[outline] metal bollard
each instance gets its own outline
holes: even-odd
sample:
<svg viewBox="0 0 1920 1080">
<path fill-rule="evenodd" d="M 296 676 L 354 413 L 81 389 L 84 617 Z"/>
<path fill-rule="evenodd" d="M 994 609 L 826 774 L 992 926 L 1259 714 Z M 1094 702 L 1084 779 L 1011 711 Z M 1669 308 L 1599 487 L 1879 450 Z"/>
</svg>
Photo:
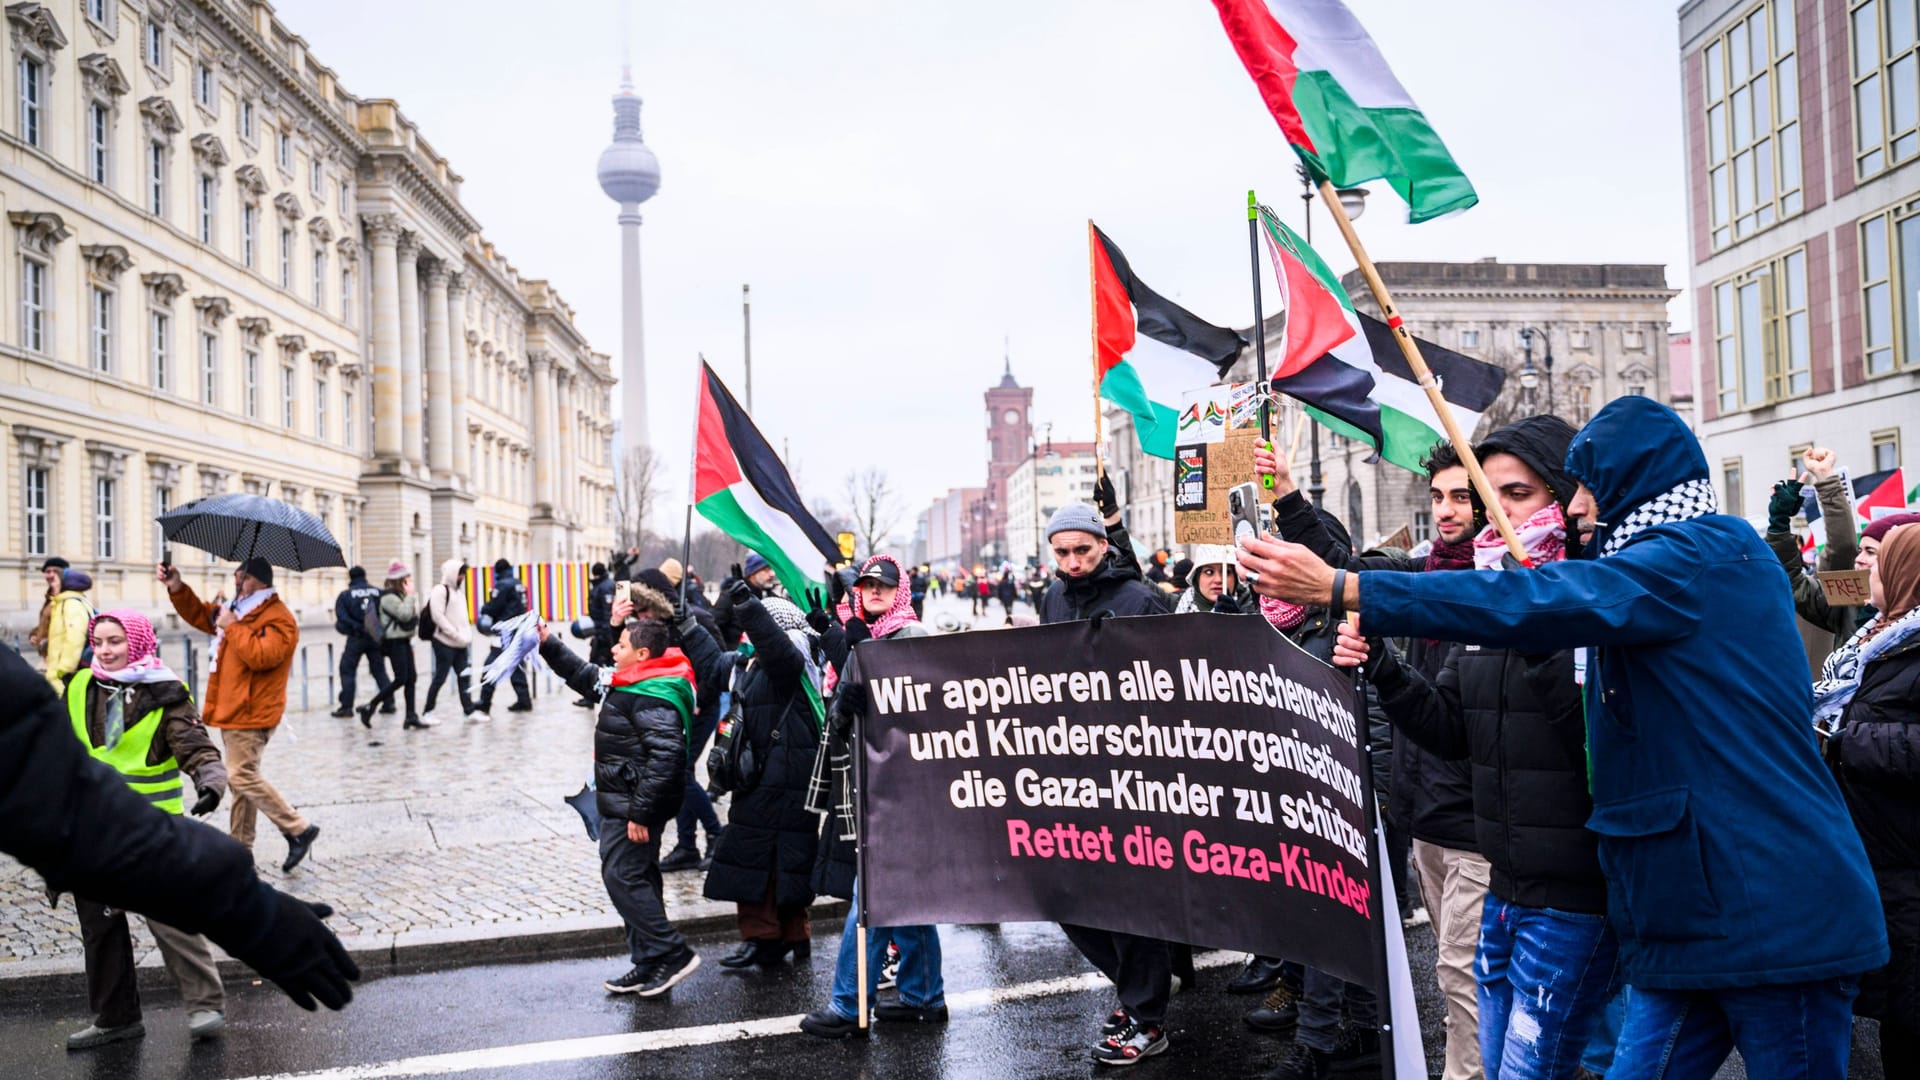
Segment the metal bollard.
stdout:
<svg viewBox="0 0 1920 1080">
<path fill-rule="evenodd" d="M 334 652 L 334 643 L 330 640 L 326 643 L 327 659 L 328 702 L 337 701 L 337 690 L 336 686 L 337 668 Z"/>
<path fill-rule="evenodd" d="M 309 708 L 309 702 L 307 646 L 303 644 L 299 649 L 300 681 L 301 690 L 300 701 L 300 707 L 303 712 Z"/>
</svg>

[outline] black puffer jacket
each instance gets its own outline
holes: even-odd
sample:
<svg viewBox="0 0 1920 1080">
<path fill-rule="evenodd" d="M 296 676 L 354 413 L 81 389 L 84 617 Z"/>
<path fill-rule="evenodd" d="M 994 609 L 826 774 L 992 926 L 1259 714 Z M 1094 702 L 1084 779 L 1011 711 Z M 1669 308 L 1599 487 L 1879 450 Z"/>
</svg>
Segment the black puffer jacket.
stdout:
<svg viewBox="0 0 1920 1080">
<path fill-rule="evenodd" d="M 602 818 L 636 822 L 655 830 L 677 815 L 685 794 L 686 760 L 686 726 L 678 712 L 655 697 L 611 691 L 600 700 L 594 738 L 594 771 L 597 807 Z M 541 658 L 573 691 L 590 700 L 598 694 L 603 670 L 581 659 L 553 635 L 540 645 Z"/>
<path fill-rule="evenodd" d="M 1877 658 L 1863 670 L 1860 685 L 1843 714 L 1839 734 L 1827 752 L 1871 863 L 1882 901 L 1892 953 L 1890 965 L 1863 978 L 1855 1013 L 1879 1018 L 1907 1017 L 1910 1029 L 1920 1023 L 1920 639 L 1914 639 Z"/>
<path fill-rule="evenodd" d="M 704 892 L 709 899 L 744 903 L 764 902 L 771 879 L 775 904 L 783 906 L 806 905 L 814 899 L 810 878 L 816 853 L 819 819 L 805 808 L 805 796 L 820 735 L 821 720 L 815 715 L 806 686 L 806 658 L 757 598 L 730 609 L 755 650 L 751 662 L 734 676 L 733 693 L 741 708 L 740 738 L 748 738 L 765 766 L 757 784 L 749 790 L 733 794 L 727 823 L 714 850 Z"/>
<path fill-rule="evenodd" d="M 1122 555 L 1118 547 L 1110 547 L 1106 557 L 1092 573 L 1079 578 L 1071 578 L 1056 570 L 1056 580 L 1041 597 L 1039 605 L 1039 622 L 1051 624 L 1088 619 L 1103 611 L 1119 616 L 1164 614 L 1169 610 L 1163 594 L 1142 579 L 1130 555 Z"/>
<path fill-rule="evenodd" d="M 1472 806 L 1472 786 L 1467 762 L 1445 760 L 1394 730 L 1390 739 L 1391 769 L 1386 813 L 1390 822 L 1418 840 L 1454 850 L 1477 851 Z M 1420 571 L 1425 565 L 1421 561 L 1380 556 L 1356 556 L 1329 532 L 1310 501 L 1296 491 L 1275 502 L 1275 526 L 1285 540 L 1304 545 L 1330 565 L 1350 569 Z M 1450 649 L 1442 642 L 1437 649 L 1421 638 L 1410 642 L 1407 663 L 1430 678 L 1436 676 Z"/>
</svg>

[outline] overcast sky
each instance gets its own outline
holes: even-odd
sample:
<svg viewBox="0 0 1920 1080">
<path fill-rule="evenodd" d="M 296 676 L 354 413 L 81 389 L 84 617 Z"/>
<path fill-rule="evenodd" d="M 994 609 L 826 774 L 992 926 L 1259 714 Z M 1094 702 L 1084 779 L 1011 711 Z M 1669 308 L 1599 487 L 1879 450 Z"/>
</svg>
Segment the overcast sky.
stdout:
<svg viewBox="0 0 1920 1080">
<path fill-rule="evenodd" d="M 1091 217 L 1123 248 L 1141 278 L 1211 321 L 1245 327 L 1252 319 L 1243 199 L 1251 186 L 1298 228 L 1301 204 L 1288 150 L 1205 0 L 984 0 L 964 4 L 858 0 L 751 0 L 725 5 L 626 0 L 645 140 L 662 160 L 662 191 L 642 208 L 646 349 L 652 433 L 668 468 L 667 503 L 684 506 L 696 358 L 702 351 L 743 398 L 740 284 L 752 283 L 755 418 L 777 448 L 784 442 L 808 494 L 835 501 L 849 469 L 883 464 L 915 513 L 945 489 L 984 477 L 984 389 L 998 379 L 1006 337 L 1016 378 L 1036 388 L 1035 415 L 1059 439 L 1088 437 L 1092 423 L 1085 226 Z M 1486 0 L 1442 6 L 1413 0 L 1348 0 L 1478 189 L 1482 204 L 1455 218 L 1411 228 L 1394 196 L 1379 184 L 1359 230 L 1376 259 L 1665 263 L 1670 285 L 1685 286 L 1686 233 L 1675 5 L 1669 0 Z M 553 280 L 597 350 L 619 354 L 617 207 L 597 189 L 594 163 L 608 141 L 621 60 L 621 1 L 280 0 L 277 11 L 356 96 L 393 98 L 464 178 L 463 200 L 522 275 Z M 1338 271 L 1354 265 L 1320 212 L 1315 243 Z M 1682 301 L 1674 304 L 1675 330 L 1689 326 Z"/>
</svg>

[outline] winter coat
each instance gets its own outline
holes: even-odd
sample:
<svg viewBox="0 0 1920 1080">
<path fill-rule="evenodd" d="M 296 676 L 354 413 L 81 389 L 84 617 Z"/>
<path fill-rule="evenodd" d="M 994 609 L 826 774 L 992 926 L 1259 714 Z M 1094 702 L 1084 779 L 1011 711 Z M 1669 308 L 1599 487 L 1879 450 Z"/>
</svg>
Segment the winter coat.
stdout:
<svg viewBox="0 0 1920 1080">
<path fill-rule="evenodd" d="M 1667 497 L 1685 484 L 1706 485 L 1710 471 L 1695 437 L 1672 411 L 1642 396 L 1612 401 L 1575 437 L 1566 470 L 1595 494 L 1600 543 L 1617 530 L 1625 541 L 1609 554 L 1519 572 L 1430 574 L 1362 573 L 1360 579 L 1362 625 L 1375 634 L 1435 637 L 1469 644 L 1554 650 L 1590 646 L 1586 695 L 1594 810 L 1587 827 L 1600 834 L 1600 857 L 1629 985 L 1654 989 L 1707 989 L 1789 983 L 1856 975 L 1886 964 L 1888 952 L 1879 903 L 1862 843 L 1847 818 L 1837 784 L 1819 759 L 1811 723 L 1812 699 L 1789 595 L 1781 588 L 1778 565 L 1747 521 L 1716 513 L 1661 521 L 1656 511 L 1689 503 L 1690 496 Z M 1627 530 L 1636 512 L 1655 523 Z"/>
<path fill-rule="evenodd" d="M 615 596 L 615 583 L 611 577 L 603 576 L 594 580 L 590 588 L 588 602 L 588 614 L 597 634 L 605 635 L 611 630 L 611 614 Z"/>
<path fill-rule="evenodd" d="M 1128 568 L 1131 556 L 1122 556 L 1116 547 L 1110 546 L 1106 557 L 1092 573 L 1079 578 L 1071 578 L 1057 571 L 1055 581 L 1041 597 L 1038 615 L 1042 625 L 1088 619 L 1103 611 L 1118 616 L 1165 614 L 1169 609 L 1164 595 L 1144 581 L 1137 570 Z"/>
<path fill-rule="evenodd" d="M 1920 637 L 1877 657 L 1861 672 L 1859 684 L 1826 751 L 1871 864 L 1883 906 L 1892 953 L 1888 966 L 1863 978 L 1855 1013 L 1876 1017 L 1920 1017 Z"/>
<path fill-rule="evenodd" d="M 298 622 L 277 594 L 266 599 L 245 618 L 230 625 L 222 636 L 219 651 L 208 677 L 202 714 L 207 726 L 245 731 L 277 727 L 285 710 L 288 680 L 299 638 Z M 203 632 L 215 635 L 220 606 L 200 600 L 188 585 L 169 595 L 176 612 L 186 623 Z"/>
<path fill-rule="evenodd" d="M 711 853 L 712 862 L 703 891 L 709 899 L 746 903 L 765 902 L 771 880 L 773 901 L 779 906 L 802 906 L 814 899 L 810 878 L 817 848 L 818 819 L 803 805 L 820 734 L 820 724 L 805 684 L 807 658 L 757 599 L 730 608 L 755 650 L 749 665 L 734 676 L 733 694 L 741 709 L 739 738 L 748 738 L 765 763 L 758 784 L 746 791 L 734 792 L 726 826 Z"/>
<path fill-rule="evenodd" d="M 369 584 L 364 577 L 351 579 L 349 586 L 338 594 L 334 608 L 336 631 L 346 637 L 367 639 L 365 628 L 365 611 L 368 604 L 377 603 L 382 591 L 379 587 Z"/>
<path fill-rule="evenodd" d="M 495 625 L 527 613 L 526 592 L 519 581 L 509 573 L 496 575 L 493 589 L 482 607 L 482 613 L 491 619 Z"/>
<path fill-rule="evenodd" d="M 474 632 L 460 588 L 464 561 L 456 557 L 443 561 L 439 583 L 429 592 L 422 616 L 431 620 L 435 641 L 442 646 L 458 650 L 467 649 L 472 643 Z"/>
<path fill-rule="evenodd" d="M 1764 538 L 1789 577 L 1796 613 L 1809 623 L 1834 633 L 1834 647 L 1842 645 L 1869 616 L 1865 608 L 1833 606 L 1827 601 L 1824 588 L 1804 564 L 1800 539 L 1792 533 L 1768 531 Z M 1829 539 L 1818 560 L 1817 569 L 1821 571 L 1848 570 L 1854 567 L 1858 551 L 1858 540 L 1852 527 L 1855 516 L 1847 479 L 1838 473 L 1815 482 L 1814 488 L 1823 520 L 1829 523 Z M 1833 523 L 1848 522 L 1846 527 L 1833 529 Z"/>
<path fill-rule="evenodd" d="M 1417 744 L 1443 759 L 1470 761 L 1477 851 L 1491 863 L 1490 889 L 1497 897 L 1520 906 L 1593 914 L 1606 911 L 1606 888 L 1598 860 L 1598 836 L 1585 827 L 1593 808 L 1587 785 L 1585 720 L 1571 650 L 1539 654 L 1458 644 L 1431 682 L 1384 650 L 1371 676 L 1389 720 Z"/>
<path fill-rule="evenodd" d="M 638 823 L 655 830 L 676 816 L 685 795 L 687 728 L 678 711 L 656 697 L 609 691 L 601 697 L 595 726 L 593 771 L 598 812 L 604 818 Z M 557 636 L 550 636 L 540 647 L 540 656 L 571 690 L 591 700 L 600 694 L 606 670 L 590 664 L 568 649 Z"/>
<path fill-rule="evenodd" d="M 811 877 L 811 887 L 815 894 L 851 900 L 857 869 L 856 840 L 842 839 L 838 814 L 829 812 L 821 822 L 818 850 Z M 857 722 L 867 708 L 866 682 L 859 672 L 857 647 L 847 662 L 845 675 L 839 684 L 829 714 L 827 739 L 845 740 L 847 753 L 858 753 L 860 748 L 851 744 Z M 925 625 L 913 622 L 899 627 L 882 641 L 929 636 Z M 828 805 L 838 806 L 841 792 L 830 790 Z"/>
<path fill-rule="evenodd" d="M 54 596 L 49 622 L 46 677 L 57 693 L 63 690 L 66 681 L 78 668 L 87 645 L 87 632 L 93 611 L 83 592 L 64 590 Z"/>
<path fill-rule="evenodd" d="M 1466 760 L 1448 760 L 1419 745 L 1396 728 L 1390 732 L 1391 757 L 1386 814 L 1388 821 L 1414 838 L 1452 850 L 1477 851 L 1470 771 Z M 1315 511 L 1314 505 L 1296 490 L 1274 503 L 1275 528 L 1285 540 L 1306 546 L 1327 564 L 1352 570 L 1373 569 L 1422 571 L 1423 561 L 1382 556 L 1360 556 L 1336 541 Z M 1431 681 L 1450 653 L 1450 645 L 1415 636 L 1407 645 L 1406 663 Z"/>
<path fill-rule="evenodd" d="M 123 720 L 128 726 L 155 709 L 162 709 L 159 736 L 152 741 L 146 764 L 154 767 L 172 758 L 181 772 L 192 778 L 195 789 L 227 791 L 227 773 L 220 754 L 203 724 L 186 685 L 178 682 L 134 684 L 122 709 Z M 89 746 L 100 747 L 105 741 L 109 702 L 113 685 L 108 676 L 96 676 L 87 683 L 86 722 Z M 190 807 L 194 801 L 190 795 L 185 801 Z"/>
<path fill-rule="evenodd" d="M 10 704 L 0 712 L 0 850 L 40 872 L 53 890 L 76 893 L 112 907 L 139 912 L 187 933 L 204 933 L 231 952 L 260 957 L 259 944 L 273 939 L 280 901 L 277 893 L 257 878 L 251 852 L 223 834 L 178 815 L 157 812 L 113 769 L 92 759 L 73 733 L 67 707 L 14 651 L 0 647 L 0 699 Z"/>
<path fill-rule="evenodd" d="M 419 606 L 414 596 L 389 591 L 383 593 L 379 602 L 380 620 L 383 642 L 403 641 L 411 639 L 418 628 Z"/>
</svg>

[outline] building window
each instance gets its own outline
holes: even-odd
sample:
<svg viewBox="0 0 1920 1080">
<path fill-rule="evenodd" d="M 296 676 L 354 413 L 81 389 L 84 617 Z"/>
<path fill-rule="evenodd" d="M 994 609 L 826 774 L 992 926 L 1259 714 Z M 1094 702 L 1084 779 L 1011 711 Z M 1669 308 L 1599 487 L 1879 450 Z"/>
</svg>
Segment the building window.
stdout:
<svg viewBox="0 0 1920 1080">
<path fill-rule="evenodd" d="M 105 29 L 107 26 L 111 0 L 86 0 L 85 8 L 86 18 Z"/>
<path fill-rule="evenodd" d="M 1413 540 L 1417 543 L 1433 540 L 1432 515 L 1430 511 L 1414 511 L 1411 532 Z"/>
<path fill-rule="evenodd" d="M 146 22 L 143 43 L 144 59 L 148 64 L 158 68 L 165 66 L 166 33 L 163 21 L 158 18 L 151 18 Z"/>
<path fill-rule="evenodd" d="M 314 384 L 313 434 L 316 438 L 325 439 L 327 434 L 327 412 L 326 408 L 328 385 L 326 377 L 315 377 Z"/>
<path fill-rule="evenodd" d="M 1591 348 L 1591 331 L 1584 329 L 1573 329 L 1568 331 L 1568 341 L 1570 349 L 1586 350 Z"/>
<path fill-rule="evenodd" d="M 170 346 L 170 317 L 167 313 L 155 310 L 149 312 L 151 369 L 153 389 L 166 392 L 169 388 Z"/>
<path fill-rule="evenodd" d="M 1900 439 L 1898 429 L 1891 429 L 1873 433 L 1871 447 L 1872 471 L 1877 473 L 1892 470 L 1901 467 Z"/>
<path fill-rule="evenodd" d="M 45 352 L 48 336 L 48 266 L 35 258 L 23 257 L 21 261 L 22 347 L 30 351 Z"/>
<path fill-rule="evenodd" d="M 1794 251 L 1714 285 L 1715 349 L 1720 411 L 1729 412 L 1805 395 L 1811 391 L 1811 354 L 1804 249 Z"/>
<path fill-rule="evenodd" d="M 104 476 L 95 476 L 94 482 L 95 556 L 101 560 L 110 560 L 116 557 L 115 548 L 115 523 L 116 479 Z"/>
<path fill-rule="evenodd" d="M 90 288 L 89 337 L 89 353 L 92 370 L 107 374 L 113 370 L 114 335 L 114 310 L 115 292 L 93 284 Z"/>
<path fill-rule="evenodd" d="M 105 103 L 93 102 L 88 105 L 87 126 L 88 150 L 87 155 L 89 178 L 94 182 L 102 185 L 111 183 L 111 110 Z"/>
<path fill-rule="evenodd" d="M 353 276 L 350 268 L 343 266 L 340 273 L 340 315 L 343 323 L 351 324 L 353 316 Z"/>
<path fill-rule="evenodd" d="M 1462 348 L 1478 348 L 1480 344 L 1480 331 L 1476 329 L 1465 329 L 1460 332 L 1460 344 Z"/>
<path fill-rule="evenodd" d="M 354 450 L 356 443 L 355 420 L 355 395 L 352 389 L 343 387 L 342 398 L 342 442 L 345 448 Z"/>
<path fill-rule="evenodd" d="M 1721 248 L 1802 210 L 1797 61 L 1792 0 L 1774 0 L 1752 11 L 1703 50 L 1704 94 L 1707 110 L 1709 197 L 1713 247 Z"/>
<path fill-rule="evenodd" d="M 202 332 L 200 339 L 200 353 L 201 397 L 202 403 L 209 406 L 217 405 L 218 387 L 218 367 L 219 339 L 214 333 Z"/>
<path fill-rule="evenodd" d="M 296 389 L 295 384 L 295 366 L 291 363 L 283 363 L 281 370 L 281 396 L 282 400 L 281 419 L 282 426 L 290 430 L 295 426 Z"/>
<path fill-rule="evenodd" d="M 253 143 L 256 139 L 256 109 L 251 99 L 242 99 L 239 104 L 238 132 L 241 139 L 248 143 Z"/>
<path fill-rule="evenodd" d="M 241 251 L 243 264 L 249 268 L 254 268 L 256 264 L 259 207 L 253 203 L 245 203 L 242 208 L 241 233 Z"/>
<path fill-rule="evenodd" d="M 254 349 L 246 349 L 243 356 L 244 410 L 246 417 L 250 419 L 257 419 L 259 411 L 259 352 Z"/>
<path fill-rule="evenodd" d="M 171 488 L 163 485 L 156 485 L 153 490 L 153 508 L 156 519 L 173 509 L 173 492 Z M 167 547 L 164 527 L 156 520 L 155 524 L 153 558 L 156 562 L 163 558 Z"/>
<path fill-rule="evenodd" d="M 1863 179 L 1914 157 L 1920 150 L 1920 52 L 1916 52 L 1916 12 L 1913 0 L 1870 0 L 1853 6 L 1850 20 L 1856 168 Z"/>
<path fill-rule="evenodd" d="M 1723 511 L 1731 516 L 1744 518 L 1743 466 L 1739 458 L 1723 461 L 1723 493 L 1725 501 Z"/>
<path fill-rule="evenodd" d="M 36 56 L 22 55 L 18 64 L 19 92 L 19 129 L 22 140 L 35 147 L 42 146 L 43 103 L 46 67 Z"/>
<path fill-rule="evenodd" d="M 214 69 L 210 63 L 202 61 L 195 64 L 194 75 L 194 94 L 196 103 L 205 109 L 214 110 L 216 106 L 216 82 Z"/>
<path fill-rule="evenodd" d="M 293 282 L 292 266 L 293 264 L 294 230 L 289 227 L 282 227 L 280 233 L 279 282 L 281 287 L 291 289 Z"/>
<path fill-rule="evenodd" d="M 324 179 L 324 168 L 321 161 L 316 157 L 309 160 L 310 193 L 317 197 L 322 197 L 323 205 Z"/>
<path fill-rule="evenodd" d="M 337 199 L 338 211 L 343 217 L 349 215 L 350 191 L 349 181 L 343 180 L 339 182 Z"/>
<path fill-rule="evenodd" d="M 166 210 L 166 167 L 167 149 L 164 143 L 157 141 L 149 142 L 148 153 L 148 201 L 149 212 L 156 216 L 164 217 Z"/>
<path fill-rule="evenodd" d="M 1646 346 L 1646 336 L 1644 331 L 1636 330 L 1627 330 L 1622 332 L 1622 348 L 1627 351 L 1644 351 Z"/>
<path fill-rule="evenodd" d="M 215 178 L 211 174 L 203 173 L 198 176 L 197 187 L 198 236 L 201 243 L 210 245 L 214 243 L 215 221 L 215 212 L 217 204 L 217 191 Z"/>
<path fill-rule="evenodd" d="M 313 307 L 324 309 L 324 291 L 327 278 L 326 269 L 326 253 L 317 243 L 312 254 L 311 294 Z"/>
<path fill-rule="evenodd" d="M 277 132 L 276 159 L 280 168 L 288 172 L 293 170 L 293 144 L 291 132 L 283 128 Z"/>
<path fill-rule="evenodd" d="M 28 466 L 25 470 L 23 505 L 25 510 L 25 547 L 27 556 L 44 557 L 49 553 L 49 501 L 50 471 L 44 466 Z"/>
<path fill-rule="evenodd" d="M 1861 224 L 1861 275 L 1863 286 L 1864 373 L 1879 375 L 1920 365 L 1920 310 L 1906 291 L 1920 286 L 1920 203 L 1871 217 Z"/>
</svg>

